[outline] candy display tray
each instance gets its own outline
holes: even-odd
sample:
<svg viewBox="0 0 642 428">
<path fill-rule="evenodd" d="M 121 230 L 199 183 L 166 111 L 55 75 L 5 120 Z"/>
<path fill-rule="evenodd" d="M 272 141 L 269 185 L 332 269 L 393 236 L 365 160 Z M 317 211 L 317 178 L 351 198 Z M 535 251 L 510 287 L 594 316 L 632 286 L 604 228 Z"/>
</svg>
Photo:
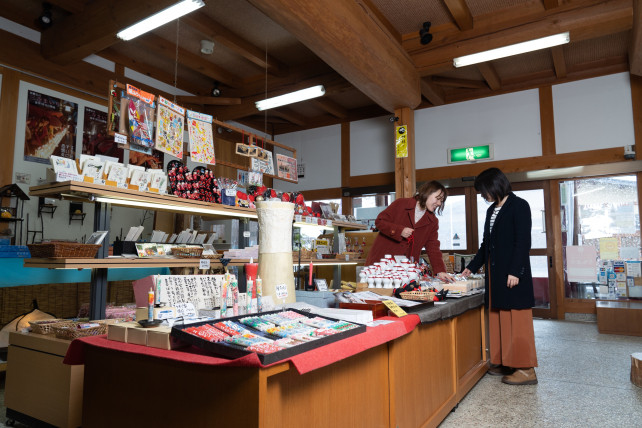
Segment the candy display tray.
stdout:
<svg viewBox="0 0 642 428">
<path fill-rule="evenodd" d="M 175 324 L 172 328 L 171 335 L 180 340 L 216 355 L 232 359 L 239 358 L 254 353 L 239 345 L 222 342 L 211 342 L 182 330 L 191 327 L 197 327 L 206 324 L 215 324 L 220 321 L 235 321 L 240 323 L 240 319 L 249 316 L 247 315 L 238 316 L 187 324 Z M 265 365 L 271 364 L 291 357 L 307 351 L 312 350 L 343 339 L 366 332 L 366 326 L 353 323 L 358 326 L 355 328 L 324 337 L 289 348 L 269 354 L 256 353 L 261 363 Z M 276 340 L 280 338 L 265 332 L 260 331 L 244 325 L 244 327 L 253 333 L 271 339 Z M 318 315 L 293 309 L 288 310 L 301 314 L 309 318 L 313 318 Z M 251 316 L 258 316 L 282 312 L 280 311 L 271 311 L 248 315 Z M 342 321 L 337 319 L 324 316 L 322 318 L 334 321 Z"/>
</svg>

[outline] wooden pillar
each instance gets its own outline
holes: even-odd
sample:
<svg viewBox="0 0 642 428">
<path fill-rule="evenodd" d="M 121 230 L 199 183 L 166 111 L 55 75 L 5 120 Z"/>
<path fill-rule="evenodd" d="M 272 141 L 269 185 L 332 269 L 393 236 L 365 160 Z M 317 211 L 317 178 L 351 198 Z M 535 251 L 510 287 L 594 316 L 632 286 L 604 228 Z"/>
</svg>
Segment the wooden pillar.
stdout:
<svg viewBox="0 0 642 428">
<path fill-rule="evenodd" d="M 341 122 L 341 156 L 340 160 L 341 164 L 341 189 L 347 187 L 350 176 L 350 122 Z M 342 214 L 347 215 L 352 214 L 352 196 L 343 196 L 343 193 L 341 197 L 342 203 Z"/>
<path fill-rule="evenodd" d="M 400 158 L 395 157 L 395 184 L 396 198 L 402 198 L 411 197 L 415 194 L 416 188 L 415 144 L 414 131 L 414 110 L 407 108 L 395 109 L 395 116 L 400 119 L 395 123 L 395 127 L 404 125 L 406 129 L 407 151 L 409 156 Z M 394 137 L 396 138 L 396 128 Z"/>
<path fill-rule="evenodd" d="M 0 156 L 0 186 L 13 183 L 13 172 L 14 150 L 16 134 L 17 112 L 20 79 L 18 71 L 0 67 L 0 71 L 2 74 L 2 83 L 0 103 L 0 147 L 2 151 L 2 156 Z"/>
<path fill-rule="evenodd" d="M 550 85 L 539 88 L 540 114 L 541 131 L 542 147 L 542 155 L 547 156 L 556 155 L 555 139 L 554 118 L 552 88 Z"/>
</svg>

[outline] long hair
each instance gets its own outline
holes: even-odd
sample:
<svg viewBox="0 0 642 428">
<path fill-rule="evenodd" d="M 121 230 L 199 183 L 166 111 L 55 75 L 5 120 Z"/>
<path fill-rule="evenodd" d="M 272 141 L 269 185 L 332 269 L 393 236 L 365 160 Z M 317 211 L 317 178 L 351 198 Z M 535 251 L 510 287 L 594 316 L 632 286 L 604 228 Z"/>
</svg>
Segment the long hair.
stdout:
<svg viewBox="0 0 642 428">
<path fill-rule="evenodd" d="M 495 202 L 499 202 L 512 191 L 511 184 L 503 172 L 497 168 L 489 168 L 480 173 L 475 179 L 474 186 L 475 190 L 481 193 L 482 196 L 487 200 L 491 200 Z"/>
<path fill-rule="evenodd" d="M 422 209 L 426 209 L 426 203 L 427 199 L 432 193 L 439 192 L 443 193 L 443 199 L 442 203 L 438 208 L 436 214 L 441 215 L 443 211 L 445 204 L 447 196 L 447 190 L 442 184 L 435 180 L 424 183 L 418 190 L 414 198 L 419 204 Z"/>
</svg>

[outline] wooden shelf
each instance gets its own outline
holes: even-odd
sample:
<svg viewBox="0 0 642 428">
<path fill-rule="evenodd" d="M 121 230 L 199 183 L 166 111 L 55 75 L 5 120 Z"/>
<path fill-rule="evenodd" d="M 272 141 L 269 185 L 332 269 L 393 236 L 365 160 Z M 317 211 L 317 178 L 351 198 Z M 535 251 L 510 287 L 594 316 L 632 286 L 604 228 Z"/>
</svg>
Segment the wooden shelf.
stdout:
<svg viewBox="0 0 642 428">
<path fill-rule="evenodd" d="M 106 268 L 143 268 L 166 267 L 198 267 L 200 258 L 131 258 L 111 257 L 102 259 L 74 258 L 32 258 L 24 259 L 24 267 L 58 269 L 83 269 Z M 241 266 L 249 262 L 249 259 L 232 259 L 227 266 Z M 211 266 L 221 265 L 220 259 L 210 259 Z"/>
<path fill-rule="evenodd" d="M 186 199 L 171 195 L 165 195 L 149 192 L 140 191 L 84 182 L 67 181 L 36 186 L 30 188 L 30 195 L 40 197 L 47 197 L 86 202 L 105 202 L 117 205 L 129 206 L 158 211 L 178 212 L 205 215 L 216 217 L 244 217 L 257 218 L 255 209 L 235 207 Z"/>
</svg>

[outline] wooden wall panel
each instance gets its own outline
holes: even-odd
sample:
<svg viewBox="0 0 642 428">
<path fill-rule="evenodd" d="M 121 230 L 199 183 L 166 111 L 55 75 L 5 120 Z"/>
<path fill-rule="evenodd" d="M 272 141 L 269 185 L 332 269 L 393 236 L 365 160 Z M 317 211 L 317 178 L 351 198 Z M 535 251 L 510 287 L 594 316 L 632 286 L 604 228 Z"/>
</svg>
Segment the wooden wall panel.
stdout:
<svg viewBox="0 0 642 428">
<path fill-rule="evenodd" d="M 17 117 L 17 112 L 19 77 L 19 73 L 13 70 L 5 68 L 0 68 L 2 75 L 2 83 L 0 103 L 0 147 L 2 151 L 2 156 L 0 156 L 0 186 L 2 186 L 13 183 L 13 173 L 14 147 Z"/>
</svg>

